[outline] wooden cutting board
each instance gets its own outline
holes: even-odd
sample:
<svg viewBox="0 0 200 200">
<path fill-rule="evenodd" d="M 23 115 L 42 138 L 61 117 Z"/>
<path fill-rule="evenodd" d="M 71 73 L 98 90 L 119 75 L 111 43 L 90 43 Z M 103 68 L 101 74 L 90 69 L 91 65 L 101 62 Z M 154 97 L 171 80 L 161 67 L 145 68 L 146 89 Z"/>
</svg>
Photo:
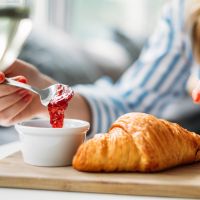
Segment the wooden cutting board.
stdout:
<svg viewBox="0 0 200 200">
<path fill-rule="evenodd" d="M 107 193 L 119 194 L 140 195 L 156 196 L 179 197 L 185 197 L 196 198 L 200 197 L 200 163 L 179 167 L 159 173 L 153 173 L 149 174 L 141 173 L 87 173 L 79 172 L 70 167 L 35 167 L 24 163 L 20 153 L 16 153 L 0 161 L 0 187 L 22 188 L 41 189 L 49 190 L 72 191 L 84 192 Z"/>
</svg>

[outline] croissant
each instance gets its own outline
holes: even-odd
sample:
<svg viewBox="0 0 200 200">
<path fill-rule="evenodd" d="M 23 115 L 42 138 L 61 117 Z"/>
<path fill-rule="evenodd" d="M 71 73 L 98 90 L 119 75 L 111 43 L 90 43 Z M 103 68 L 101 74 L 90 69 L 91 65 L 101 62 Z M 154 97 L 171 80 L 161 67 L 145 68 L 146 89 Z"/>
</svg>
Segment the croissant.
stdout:
<svg viewBox="0 0 200 200">
<path fill-rule="evenodd" d="M 154 172 L 166 169 L 179 165 L 192 163 L 200 160 L 200 136 L 183 128 L 177 124 L 161 119 L 159 119 L 151 115 L 143 113 L 128 113 L 118 118 L 112 125 L 108 133 L 102 134 L 87 141 L 80 146 L 73 159 L 72 166 L 79 171 L 96 172 L 101 172 L 99 171 L 110 172 L 134 171 L 143 172 Z"/>
</svg>

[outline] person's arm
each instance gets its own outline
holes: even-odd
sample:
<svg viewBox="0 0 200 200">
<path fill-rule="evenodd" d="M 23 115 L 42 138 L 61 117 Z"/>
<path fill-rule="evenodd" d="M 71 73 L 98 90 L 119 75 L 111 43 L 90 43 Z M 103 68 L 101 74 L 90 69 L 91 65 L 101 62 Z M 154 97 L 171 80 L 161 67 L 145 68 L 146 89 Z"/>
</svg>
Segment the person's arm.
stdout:
<svg viewBox="0 0 200 200">
<path fill-rule="evenodd" d="M 0 84 L 0 125 L 9 126 L 22 121 L 30 119 L 34 117 L 44 116 L 47 110 L 40 102 L 38 95 L 34 94 L 27 90 L 3 84 Z M 17 60 L 5 71 L 0 73 L 0 83 L 3 83 L 5 79 L 5 76 L 12 78 L 18 81 L 27 82 L 32 86 L 37 87 L 41 89 L 46 87 L 56 82 L 49 77 L 41 73 L 33 66 L 29 64 L 22 61 Z"/>
<path fill-rule="evenodd" d="M 178 10 L 173 8 L 169 5 L 165 7 L 159 24 L 155 32 L 144 48 L 138 60 L 128 69 L 117 83 L 113 85 L 112 81 L 101 79 L 94 84 L 96 85 L 87 85 L 85 86 L 81 85 L 74 87 L 75 91 L 85 98 L 89 104 L 92 115 L 92 127 L 91 136 L 96 133 L 105 132 L 108 130 L 112 122 L 122 114 L 134 111 L 137 112 L 145 112 L 154 114 L 159 117 L 163 117 L 163 112 L 167 105 L 174 101 L 175 99 L 180 98 L 186 94 L 186 82 L 190 73 L 191 60 L 190 59 L 186 52 L 186 48 L 182 26 L 182 21 L 181 17 L 183 12 L 183 1 L 171 1 L 174 2 L 179 3 L 176 8 L 180 6 Z"/>
<path fill-rule="evenodd" d="M 40 102 L 39 96 L 27 90 L 3 84 L 0 84 L 0 125 L 7 126 L 13 125 L 13 124 L 36 117 L 49 117 L 49 115 L 47 107 L 43 106 Z M 0 83 L 4 82 L 6 76 L 22 82 L 27 83 L 37 88 L 43 89 L 57 82 L 39 71 L 33 66 L 25 62 L 17 60 L 4 72 L 0 72 Z M 91 118 L 89 106 L 82 96 L 76 93 L 73 98 L 70 102 L 69 110 L 68 108 L 65 114 L 70 116 L 70 118 L 77 118 L 89 121 L 90 123 Z"/>
<path fill-rule="evenodd" d="M 84 120 L 89 122 L 92 123 L 92 117 L 90 107 L 88 103 L 84 97 L 77 93 L 75 93 L 73 98 L 72 99 L 69 103 L 69 105 L 65 112 L 65 117 L 68 118 L 72 118 Z"/>
<path fill-rule="evenodd" d="M 134 111 L 141 112 L 147 112 L 162 116 L 163 108 L 172 101 L 185 93 L 185 87 L 189 72 L 190 61 L 184 54 L 185 47 L 181 32 L 177 27 L 180 27 L 180 20 L 176 20 L 182 11 L 181 7 L 179 12 L 173 10 L 170 5 L 165 8 L 158 27 L 143 50 L 141 55 L 137 62 L 136 61 L 115 85 L 109 80 L 102 79 L 98 81 L 93 85 L 80 85 L 73 87 L 75 91 L 75 96 L 70 103 L 65 116 L 68 118 L 74 118 L 83 119 L 91 122 L 92 128 L 90 137 L 96 133 L 107 131 L 111 124 L 116 118 L 125 113 Z M 31 98 L 27 100 L 26 97 L 22 102 L 23 95 L 19 101 L 15 102 L 18 93 L 12 91 L 11 95 L 4 94 L 9 91 L 0 84 L 0 92 L 6 92 L 0 95 L 0 124 L 11 124 L 38 116 L 47 116 L 47 109 L 39 103 L 39 99 L 35 96 L 31 94 Z M 40 73 L 35 69 L 31 70 L 29 65 L 20 70 L 15 70 L 19 74 L 23 72 L 25 77 L 28 73 L 31 85 L 35 85 L 39 87 L 47 86 L 53 83 L 54 81 Z M 18 74 L 12 74 L 14 70 L 8 75 L 13 76 Z M 11 102 L 11 106 L 7 106 L 7 102 Z M 6 109 L 1 108 L 6 104 Z M 5 100 L 9 96 L 9 101 Z"/>
</svg>

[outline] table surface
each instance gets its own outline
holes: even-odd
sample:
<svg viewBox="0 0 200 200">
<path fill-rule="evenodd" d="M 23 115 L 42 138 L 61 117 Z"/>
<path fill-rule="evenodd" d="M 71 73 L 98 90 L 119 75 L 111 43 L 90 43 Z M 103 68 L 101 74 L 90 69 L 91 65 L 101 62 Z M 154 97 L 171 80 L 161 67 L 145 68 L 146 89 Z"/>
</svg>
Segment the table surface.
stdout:
<svg viewBox="0 0 200 200">
<path fill-rule="evenodd" d="M 139 196 L 119 195 L 107 194 L 87 193 L 69 192 L 51 191 L 41 190 L 21 189 L 4 188 L 0 188 L 0 195 L 1 199 L 8 200 L 14 199 L 17 200 L 29 199 L 30 200 L 37 200 L 41 199 L 56 200 L 72 199 L 77 200 L 79 199 L 84 200 L 88 200 L 92 199 L 99 200 L 101 199 L 106 200 L 122 200 L 126 199 L 127 200 L 131 199 L 138 200 L 142 200 L 153 199 L 157 200 L 172 199 L 181 199 L 179 198 L 174 198 L 154 197 Z M 9 155 L 14 153 L 15 152 L 19 151 L 20 147 L 20 143 L 17 141 L 18 142 L 14 142 L 0 146 L 0 159 L 2 159 Z"/>
</svg>

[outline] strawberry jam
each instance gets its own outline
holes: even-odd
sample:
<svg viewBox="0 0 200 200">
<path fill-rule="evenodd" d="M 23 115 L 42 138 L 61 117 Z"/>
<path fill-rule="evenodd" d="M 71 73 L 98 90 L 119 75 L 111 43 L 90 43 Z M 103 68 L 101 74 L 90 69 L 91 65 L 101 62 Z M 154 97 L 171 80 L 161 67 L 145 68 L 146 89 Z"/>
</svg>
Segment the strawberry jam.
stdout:
<svg viewBox="0 0 200 200">
<path fill-rule="evenodd" d="M 71 88 L 66 85 L 64 85 L 58 84 L 56 93 L 54 97 L 53 97 L 48 105 L 48 109 L 50 117 L 50 124 L 51 124 L 53 128 L 61 128 L 63 127 L 64 115 L 65 110 L 68 106 L 68 103 L 72 98 L 74 94 L 73 90 Z"/>
</svg>

